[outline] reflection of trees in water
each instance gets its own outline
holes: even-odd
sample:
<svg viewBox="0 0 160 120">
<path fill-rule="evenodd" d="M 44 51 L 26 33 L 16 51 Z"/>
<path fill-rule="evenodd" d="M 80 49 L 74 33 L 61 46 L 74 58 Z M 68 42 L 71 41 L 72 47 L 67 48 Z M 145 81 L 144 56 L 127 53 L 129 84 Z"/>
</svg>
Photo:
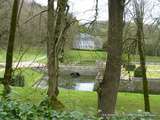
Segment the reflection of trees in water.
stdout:
<svg viewBox="0 0 160 120">
<path fill-rule="evenodd" d="M 90 77 L 92 76 L 81 76 L 77 78 L 74 78 L 68 75 L 69 76 L 60 76 L 59 81 L 59 87 L 65 88 L 68 89 L 75 89 L 76 85 L 79 83 L 93 83 L 95 78 L 94 76 Z"/>
<path fill-rule="evenodd" d="M 59 79 L 59 87 L 65 88 L 68 89 L 74 89 L 76 85 L 76 81 L 78 81 L 76 79 L 71 77 L 72 76 L 61 76 Z"/>
</svg>

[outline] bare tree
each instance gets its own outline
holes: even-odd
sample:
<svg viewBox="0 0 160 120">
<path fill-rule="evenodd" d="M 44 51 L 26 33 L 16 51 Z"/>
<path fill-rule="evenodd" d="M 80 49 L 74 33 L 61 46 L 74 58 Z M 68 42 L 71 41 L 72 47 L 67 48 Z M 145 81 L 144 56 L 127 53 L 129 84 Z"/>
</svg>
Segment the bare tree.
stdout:
<svg viewBox="0 0 160 120">
<path fill-rule="evenodd" d="M 15 37 L 16 29 L 17 21 L 17 17 L 18 11 L 20 0 L 14 0 L 12 12 L 12 14 L 10 26 L 10 30 L 8 44 L 6 59 L 6 62 L 5 71 L 3 83 L 4 87 L 4 96 L 5 96 L 10 93 L 11 90 L 9 86 L 10 83 L 12 78 L 12 70 L 13 54 L 14 45 Z"/>
<path fill-rule="evenodd" d="M 68 10 L 67 9 L 67 4 L 68 0 L 58 0 L 57 2 L 57 6 L 56 11 L 54 5 L 55 0 L 48 0 L 48 36 L 47 45 L 48 63 L 48 77 L 49 75 L 48 84 L 49 88 L 48 89 L 48 94 L 50 102 L 53 106 L 57 104 L 57 102 L 59 103 L 58 99 L 57 101 L 58 92 L 59 94 L 58 87 L 58 52 L 57 52 L 61 46 L 58 45 L 61 43 L 62 37 L 64 33 L 63 32 L 65 28 L 65 23 L 64 21 Z"/>
<path fill-rule="evenodd" d="M 122 46 L 123 27 L 124 22 L 123 21 L 123 15 L 125 3 L 125 0 L 109 0 L 109 5 L 108 3 L 109 11 L 109 19 L 108 38 L 108 44 L 107 48 L 108 56 L 106 64 L 106 67 L 103 81 L 100 84 L 99 99 L 99 109 L 102 115 L 105 115 L 112 114 L 115 112 L 115 108 L 117 97 L 118 90 L 120 81 L 121 67 Z"/>
<path fill-rule="evenodd" d="M 7 40 L 5 39 L 8 39 L 9 31 L 9 25 L 11 18 L 10 19 L 11 9 L 10 4 L 8 0 L 2 0 L 0 3 L 0 18 L 1 22 L 0 27 L 0 47 L 4 49 L 5 47 L 6 49 L 7 44 Z"/>
<path fill-rule="evenodd" d="M 145 111 L 150 112 L 149 94 L 148 85 L 148 83 L 146 73 L 146 66 L 145 51 L 144 46 L 145 44 L 144 41 L 145 43 L 144 38 L 144 31 L 143 27 L 144 23 L 144 14 L 145 0 L 133 0 L 133 7 L 135 14 L 134 20 L 137 27 L 137 32 L 136 36 L 137 38 L 138 50 L 140 58 L 140 63 L 142 71 L 143 85 L 144 100 L 145 106 Z"/>
</svg>

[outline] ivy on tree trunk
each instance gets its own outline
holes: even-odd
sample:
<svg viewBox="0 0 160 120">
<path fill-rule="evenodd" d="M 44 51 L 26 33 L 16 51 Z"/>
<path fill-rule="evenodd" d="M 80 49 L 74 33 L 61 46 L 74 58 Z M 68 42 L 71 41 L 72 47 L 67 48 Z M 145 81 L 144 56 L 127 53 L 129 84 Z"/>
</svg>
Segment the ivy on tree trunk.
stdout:
<svg viewBox="0 0 160 120">
<path fill-rule="evenodd" d="M 4 93 L 3 91 L 4 96 L 5 96 L 10 93 L 11 89 L 9 85 L 10 85 L 12 78 L 12 71 L 13 55 L 14 45 L 15 37 L 17 22 L 17 18 L 19 6 L 20 0 L 14 0 L 12 11 L 12 14 L 10 26 L 10 30 L 8 43 L 7 52 L 6 59 L 6 63 L 4 77 L 3 83 L 4 87 Z"/>
</svg>

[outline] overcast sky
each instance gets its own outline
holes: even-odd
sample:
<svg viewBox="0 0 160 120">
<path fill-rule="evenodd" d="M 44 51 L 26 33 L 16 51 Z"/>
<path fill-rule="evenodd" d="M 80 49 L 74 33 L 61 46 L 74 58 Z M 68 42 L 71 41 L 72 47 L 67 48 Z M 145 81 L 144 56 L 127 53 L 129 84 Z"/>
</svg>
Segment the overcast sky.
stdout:
<svg viewBox="0 0 160 120">
<path fill-rule="evenodd" d="M 94 16 L 95 12 L 95 10 L 94 12 L 96 0 L 69 0 L 69 5 L 71 6 L 70 9 L 70 13 L 73 13 L 74 17 L 75 15 L 78 20 L 88 21 L 86 20 L 92 20 Z M 109 0 L 99 0 L 99 11 L 98 20 L 107 20 L 108 18 L 107 1 Z M 151 11 L 150 8 L 147 8 L 147 11 L 150 15 L 150 11 L 151 13 L 152 11 L 152 16 L 156 17 L 160 15 L 160 10 L 159 10 L 160 8 L 158 7 L 153 7 L 155 8 Z M 158 5 L 157 4 L 156 0 L 149 0 L 149 7 L 154 6 Z M 42 5 L 47 5 L 47 0 L 34 0 L 38 3 Z"/>
<path fill-rule="evenodd" d="M 69 5 L 71 6 L 70 9 L 70 13 L 73 13 L 74 17 L 75 15 L 77 19 L 82 21 L 92 20 L 94 16 L 95 10 L 95 2 L 96 4 L 95 0 L 69 0 Z M 99 13 L 98 20 L 107 20 L 108 17 L 107 12 L 107 0 L 99 0 L 99 8 L 102 8 L 100 9 L 99 9 Z M 35 0 L 36 2 L 41 4 L 42 5 L 47 5 L 47 0 Z"/>
</svg>

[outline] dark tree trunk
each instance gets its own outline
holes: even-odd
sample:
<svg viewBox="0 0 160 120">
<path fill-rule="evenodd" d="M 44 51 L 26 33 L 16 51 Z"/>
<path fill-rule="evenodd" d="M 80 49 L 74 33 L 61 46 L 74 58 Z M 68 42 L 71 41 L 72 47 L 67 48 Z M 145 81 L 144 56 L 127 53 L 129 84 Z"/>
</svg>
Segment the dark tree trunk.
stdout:
<svg viewBox="0 0 160 120">
<path fill-rule="evenodd" d="M 144 51 L 144 44 L 145 46 L 144 39 L 144 32 L 143 28 L 144 20 L 144 14 L 145 0 L 137 1 L 139 0 L 134 0 L 133 3 L 133 5 L 135 13 L 135 18 L 134 18 L 136 26 L 137 26 L 137 33 L 136 38 L 137 36 L 138 50 L 140 59 L 140 63 L 142 71 L 143 85 L 144 102 L 145 106 L 145 110 L 146 112 L 150 112 L 149 94 L 148 85 L 148 83 L 146 73 L 146 67 L 145 63 L 146 63 Z"/>
<path fill-rule="evenodd" d="M 150 112 L 150 109 L 149 96 L 148 83 L 146 73 L 146 67 L 145 63 L 146 59 L 145 61 L 144 48 L 144 43 L 143 45 L 144 39 L 143 26 L 143 22 L 139 22 L 138 24 L 137 22 L 137 34 L 138 48 L 140 59 L 140 63 L 142 71 L 143 85 L 144 102 L 145 106 L 145 110 L 146 112 Z"/>
<path fill-rule="evenodd" d="M 100 92 L 98 93 L 99 98 L 98 102 L 99 100 L 98 107 L 99 105 L 100 114 L 103 115 L 113 114 L 115 112 L 115 108 L 116 104 L 117 96 L 119 86 L 121 71 L 121 63 L 122 49 L 122 45 L 123 27 L 123 18 L 124 4 L 124 0 L 109 0 L 109 5 L 108 3 L 109 9 L 109 20 L 108 43 L 107 48 L 108 56 L 106 64 L 106 70 L 105 68 L 104 78 L 102 82 L 101 84 L 100 82 Z"/>
<path fill-rule="evenodd" d="M 19 5 L 19 0 L 14 0 L 12 12 L 11 22 L 10 27 L 10 31 L 8 45 L 6 58 L 6 62 L 5 71 L 3 83 L 4 87 L 4 96 L 5 96 L 10 93 L 11 90 L 9 85 L 11 81 L 12 77 L 12 70 L 13 54 L 14 45 L 15 37 L 16 29 L 17 21 L 17 17 Z"/>
</svg>

